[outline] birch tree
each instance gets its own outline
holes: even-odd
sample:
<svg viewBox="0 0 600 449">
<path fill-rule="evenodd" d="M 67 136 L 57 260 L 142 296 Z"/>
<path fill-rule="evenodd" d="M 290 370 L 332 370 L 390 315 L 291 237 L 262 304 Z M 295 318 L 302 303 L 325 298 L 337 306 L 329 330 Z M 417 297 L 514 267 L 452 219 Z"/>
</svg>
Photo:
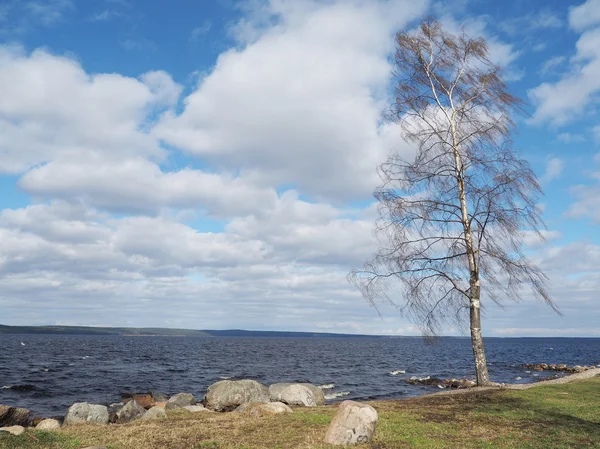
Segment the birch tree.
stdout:
<svg viewBox="0 0 600 449">
<path fill-rule="evenodd" d="M 380 244 L 379 250 L 362 269 L 353 271 L 349 276 L 367 300 L 376 305 L 382 300 L 390 302 L 415 321 L 426 334 L 437 334 L 445 322 L 469 323 L 478 386 L 490 383 L 481 329 L 481 301 L 520 300 L 524 286 L 555 308 L 546 288 L 547 278 L 523 253 L 523 239 L 526 232 L 542 236 L 543 224 L 537 202 L 542 191 L 530 166 L 512 150 L 511 135 L 515 126 L 510 114 L 522 108 L 522 101 L 509 93 L 500 68 L 491 63 L 484 39 L 446 33 L 436 21 L 426 19 L 417 31 L 397 33 L 394 72 L 395 101 L 387 118 L 402 125 L 405 139 L 416 147 L 416 156 L 408 161 L 393 153 L 378 169 L 382 182 L 373 194 L 380 204 L 376 230 Z"/>
</svg>

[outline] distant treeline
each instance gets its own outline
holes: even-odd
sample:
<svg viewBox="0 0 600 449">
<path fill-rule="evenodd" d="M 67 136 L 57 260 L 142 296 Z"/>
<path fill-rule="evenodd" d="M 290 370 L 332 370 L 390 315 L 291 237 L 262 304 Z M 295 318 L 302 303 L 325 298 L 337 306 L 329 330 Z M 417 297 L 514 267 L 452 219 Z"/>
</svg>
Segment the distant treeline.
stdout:
<svg viewBox="0 0 600 449">
<path fill-rule="evenodd" d="M 318 337 L 341 338 L 356 337 L 354 338 L 369 337 L 375 337 L 377 336 L 346 334 L 303 332 L 269 331 L 225 330 L 203 330 L 181 329 L 155 328 L 98 327 L 78 326 L 10 326 L 0 325 L 0 334 L 35 334 L 90 335 L 111 335 L 134 336 L 174 336 L 197 337 L 286 337 L 305 338 Z"/>
</svg>

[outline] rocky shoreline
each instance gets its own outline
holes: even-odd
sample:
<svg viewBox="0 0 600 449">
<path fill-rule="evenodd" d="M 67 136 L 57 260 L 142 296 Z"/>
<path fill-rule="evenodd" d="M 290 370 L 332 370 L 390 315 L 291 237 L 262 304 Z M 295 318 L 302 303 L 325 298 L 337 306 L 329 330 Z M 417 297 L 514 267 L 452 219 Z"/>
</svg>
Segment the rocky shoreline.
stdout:
<svg viewBox="0 0 600 449">
<path fill-rule="evenodd" d="M 281 413 L 293 413 L 292 407 L 314 407 L 326 404 L 323 389 L 309 383 L 278 383 L 266 387 L 255 380 L 222 380 L 211 385 L 201 400 L 197 401 L 193 394 L 182 392 L 169 397 L 161 392 L 151 391 L 140 393 L 123 393 L 119 402 L 107 405 L 80 402 L 71 405 L 64 416 L 40 417 L 33 416 L 28 409 L 4 405 L 0 405 L 0 432 L 21 435 L 28 427 L 48 431 L 58 430 L 62 427 L 80 424 L 107 425 L 117 425 L 139 420 L 157 420 L 166 418 L 168 410 L 184 410 L 190 413 L 245 413 L 258 417 Z M 344 418 L 334 419 L 335 429 L 331 430 L 330 440 L 331 444 L 347 444 L 351 442 L 343 439 L 352 434 L 355 442 L 369 441 L 373 436 L 377 419 L 377 412 L 368 405 L 352 401 L 345 401 L 340 404 L 340 411 L 346 409 Z M 566 382 L 579 376 L 596 375 L 600 370 L 594 366 L 571 366 L 540 363 L 523 365 L 524 369 L 538 371 L 552 371 L 571 374 L 543 382 L 562 381 Z M 407 383 L 451 390 L 467 390 L 477 386 L 473 379 L 442 379 L 428 376 L 422 378 L 414 377 L 404 379 Z M 494 384 L 485 388 L 532 387 L 540 382 L 532 384 Z M 342 429 L 353 428 L 351 434 Z M 357 437 L 355 430 L 362 429 Z"/>
<path fill-rule="evenodd" d="M 184 410 L 190 413 L 244 413 L 258 417 L 281 413 L 293 413 L 292 407 L 313 407 L 325 405 L 325 396 L 321 388 L 308 383 L 279 383 L 266 387 L 255 380 L 222 380 L 210 386 L 201 401 L 197 401 L 192 394 L 183 392 L 169 397 L 162 393 L 153 391 L 133 394 L 127 393 L 121 395 L 121 401 L 110 405 L 92 404 L 85 402 L 76 403 L 70 406 L 65 416 L 51 417 L 33 417 L 28 409 L 0 405 L 0 432 L 7 432 L 18 437 L 29 427 L 41 430 L 54 431 L 63 427 L 81 424 L 102 425 L 119 425 L 138 420 L 157 420 L 167 418 L 167 410 Z M 326 437 L 326 442 L 333 444 L 350 444 L 369 441 L 373 437 L 377 421 L 377 412 L 370 406 L 352 401 L 343 401 L 339 407 L 338 416 L 334 417 Z"/>
</svg>

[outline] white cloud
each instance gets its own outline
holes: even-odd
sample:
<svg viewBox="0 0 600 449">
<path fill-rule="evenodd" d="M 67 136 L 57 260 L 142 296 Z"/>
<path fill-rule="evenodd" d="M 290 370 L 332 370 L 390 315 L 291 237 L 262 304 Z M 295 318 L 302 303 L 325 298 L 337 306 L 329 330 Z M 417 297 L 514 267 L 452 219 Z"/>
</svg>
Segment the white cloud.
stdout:
<svg viewBox="0 0 600 449">
<path fill-rule="evenodd" d="M 568 144 L 575 143 L 580 143 L 585 141 L 586 139 L 583 135 L 575 133 L 560 133 L 557 135 L 557 139 L 561 142 Z"/>
<path fill-rule="evenodd" d="M 583 3 L 575 7 L 572 7 L 569 12 L 569 24 L 571 28 L 577 31 L 582 31 L 589 27 L 600 24 L 600 0 L 588 0 Z"/>
<path fill-rule="evenodd" d="M 0 173 L 18 173 L 36 164 L 57 159 L 86 160 L 93 155 L 116 159 L 134 155 L 160 158 L 164 153 L 157 141 L 140 127 L 153 108 L 166 106 L 175 102 L 181 89 L 165 72 L 152 72 L 142 75 L 141 81 L 116 74 L 104 74 L 88 75 L 76 61 L 40 50 L 27 54 L 19 48 L 0 46 L 0 162 Z"/>
<path fill-rule="evenodd" d="M 546 9 L 544 9 L 527 15 L 504 20 L 497 26 L 511 36 L 526 34 L 535 31 L 547 29 L 555 30 L 564 26 L 564 22 L 556 12 Z"/>
<path fill-rule="evenodd" d="M 550 158 L 546 163 L 546 168 L 544 173 L 540 179 L 541 183 L 546 184 L 553 180 L 558 178 L 562 174 L 564 167 L 564 161 L 559 158 Z"/>
<path fill-rule="evenodd" d="M 74 8 L 72 1 L 68 0 L 44 0 L 42 1 L 28 1 L 24 3 L 25 7 L 34 18 L 45 25 L 52 25 L 62 20 L 64 13 L 68 10 Z"/>
<path fill-rule="evenodd" d="M 190 34 L 190 41 L 194 42 L 205 36 L 211 30 L 212 26 L 212 24 L 210 20 L 205 20 L 201 25 L 194 28 Z"/>
<path fill-rule="evenodd" d="M 387 104 L 385 87 L 391 70 L 387 57 L 392 45 L 391 33 L 424 10 L 424 2 L 401 1 L 385 3 L 355 1 L 334 3 L 275 1 L 263 4 L 254 21 L 244 23 L 247 31 L 237 33 L 243 42 L 240 48 L 230 50 L 220 55 L 213 71 L 201 80 L 197 90 L 185 99 L 185 111 L 180 115 L 164 115 L 155 133 L 168 143 L 230 169 L 239 167 L 270 184 L 291 184 L 312 196 L 349 199 L 359 194 L 368 195 L 376 183 L 375 168 L 390 149 L 383 146 L 378 125 L 381 108 Z M 264 28 L 265 14 L 275 25 Z"/>
<path fill-rule="evenodd" d="M 209 173 L 199 170 L 187 169 L 171 172 L 164 172 L 154 163 L 141 158 L 110 161 L 90 158 L 86 161 L 52 162 L 35 168 L 26 173 L 19 181 L 19 185 L 24 191 L 41 198 L 59 198 L 82 201 L 92 206 L 119 212 L 155 214 L 166 208 L 203 210 L 216 217 L 229 217 L 242 215 L 269 207 L 276 202 L 277 195 L 273 189 L 255 187 L 251 182 L 223 173 Z"/>
<path fill-rule="evenodd" d="M 562 125 L 579 117 L 590 108 L 595 108 L 598 102 L 597 97 L 600 90 L 600 45 L 600 27 L 583 31 L 576 45 L 576 53 L 569 62 L 569 68 L 559 81 L 552 83 L 546 82 L 529 91 L 529 96 L 536 106 L 536 110 L 533 117 L 534 122 L 550 122 L 557 125 Z M 577 30 L 583 30 L 583 27 L 577 26 Z M 573 18 L 573 13 L 577 8 L 571 11 Z M 575 23 L 580 24 L 576 19 Z"/>
</svg>

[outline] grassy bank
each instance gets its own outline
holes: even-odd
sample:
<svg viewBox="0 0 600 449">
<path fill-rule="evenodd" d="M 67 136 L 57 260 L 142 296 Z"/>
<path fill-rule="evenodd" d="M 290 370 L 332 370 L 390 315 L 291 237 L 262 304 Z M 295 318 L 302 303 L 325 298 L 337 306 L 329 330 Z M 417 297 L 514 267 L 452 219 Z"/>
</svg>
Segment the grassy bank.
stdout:
<svg viewBox="0 0 600 449">
<path fill-rule="evenodd" d="M 600 447 L 600 376 L 588 380 L 559 385 L 548 385 L 521 391 L 472 392 L 459 395 L 438 395 L 398 401 L 375 401 L 370 403 L 379 411 L 379 424 L 375 440 L 368 444 L 356 447 L 361 449 L 426 448 L 571 448 Z M 313 408 L 296 408 L 293 414 L 256 418 L 234 413 L 190 413 L 186 411 L 170 412 L 167 421 L 137 422 L 126 425 L 102 427 L 85 426 L 71 427 L 55 433 L 30 431 L 19 437 L 0 436 L 0 449 L 36 449 L 47 448 L 74 449 L 88 445 L 105 445 L 112 449 L 199 449 L 203 448 L 222 449 L 327 448 L 320 443 L 335 411 L 335 406 Z"/>
</svg>

